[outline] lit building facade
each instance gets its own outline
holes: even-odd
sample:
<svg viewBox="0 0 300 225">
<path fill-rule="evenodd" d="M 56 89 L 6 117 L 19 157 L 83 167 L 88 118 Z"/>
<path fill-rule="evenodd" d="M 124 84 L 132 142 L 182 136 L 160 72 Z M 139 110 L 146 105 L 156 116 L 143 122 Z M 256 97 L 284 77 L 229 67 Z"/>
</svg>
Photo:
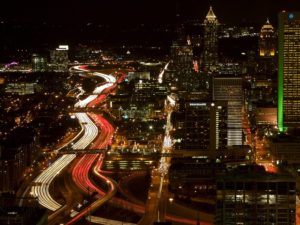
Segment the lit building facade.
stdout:
<svg viewBox="0 0 300 225">
<path fill-rule="evenodd" d="M 69 46 L 65 45 L 60 45 L 59 47 L 54 50 L 51 50 L 50 53 L 50 58 L 51 66 L 54 71 L 67 71 L 68 67 L 69 59 L 68 54 Z"/>
<path fill-rule="evenodd" d="M 228 128 L 227 137 L 227 145 L 230 146 L 238 145 L 242 145 L 243 141 L 242 134 L 242 117 L 243 95 L 242 82 L 242 78 L 234 77 L 214 77 L 213 80 L 213 101 L 228 101 L 228 107 L 227 130 Z"/>
<path fill-rule="evenodd" d="M 31 95 L 35 93 L 35 88 L 37 84 L 35 83 L 28 83 L 20 82 L 18 83 L 9 83 L 6 85 L 5 92 L 7 93 L 11 93 L 21 95 Z"/>
<path fill-rule="evenodd" d="M 180 103 L 180 108 L 179 112 L 174 113 L 172 118 L 175 130 L 174 134 L 175 146 L 175 150 L 179 150 L 203 152 L 203 155 L 215 157 L 217 151 L 225 150 L 227 147 L 227 102 L 206 102 L 190 100 L 186 100 Z"/>
<path fill-rule="evenodd" d="M 187 44 L 188 43 L 178 41 L 174 41 L 171 47 L 171 53 L 172 61 L 171 68 L 175 70 L 175 82 L 178 89 L 184 91 L 190 91 L 194 89 L 195 89 L 195 75 L 193 71 L 193 53 L 192 46 Z"/>
<path fill-rule="evenodd" d="M 300 12 L 280 12 L 279 15 L 279 42 L 278 57 L 279 61 L 278 78 L 278 116 L 277 121 L 279 130 L 282 132 L 288 128 L 294 128 L 300 126 Z"/>
<path fill-rule="evenodd" d="M 262 57 L 271 57 L 275 56 L 275 35 L 274 28 L 270 23 L 268 18 L 266 22 L 262 27 L 260 32 L 259 43 L 259 55 Z"/>
<path fill-rule="evenodd" d="M 173 88 L 184 92 L 188 92 L 192 91 L 196 89 L 195 74 L 193 68 L 194 67 L 193 60 L 193 50 L 189 36 L 186 35 L 184 25 L 180 21 L 180 17 L 177 13 L 176 34 L 176 38 L 173 42 L 170 49 L 171 57 L 171 61 L 169 69 L 175 71 L 169 78 L 169 83 Z"/>
<path fill-rule="evenodd" d="M 212 71 L 216 70 L 216 67 L 218 63 L 218 29 L 219 23 L 216 16 L 213 11 L 212 7 L 210 7 L 209 11 L 204 21 L 204 62 L 205 70 L 208 71 Z"/>
<path fill-rule="evenodd" d="M 220 176 L 217 180 L 217 202 L 215 222 L 216 225 L 256 224 L 265 225 L 275 224 L 279 225 L 295 225 L 296 211 L 296 183 L 294 178 L 287 174 L 267 173 L 263 167 L 254 165 L 250 166 L 239 167 L 225 175 Z"/>
<path fill-rule="evenodd" d="M 47 63 L 46 58 L 36 54 L 33 54 L 32 57 L 32 71 L 35 72 L 42 72 L 46 71 L 47 67 Z"/>
</svg>

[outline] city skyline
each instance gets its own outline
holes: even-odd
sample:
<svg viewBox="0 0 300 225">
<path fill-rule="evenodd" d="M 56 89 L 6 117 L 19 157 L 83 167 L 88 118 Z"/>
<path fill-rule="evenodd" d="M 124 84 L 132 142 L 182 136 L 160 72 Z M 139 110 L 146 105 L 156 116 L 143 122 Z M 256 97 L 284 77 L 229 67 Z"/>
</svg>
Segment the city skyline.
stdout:
<svg viewBox="0 0 300 225">
<path fill-rule="evenodd" d="M 160 1 L 156 0 L 146 0 L 142 1 L 136 0 L 131 0 L 95 1 L 97 0 L 82 1 L 78 0 L 74 1 L 60 1 L 56 0 L 39 2 L 39 1 L 32 0 L 24 2 L 12 1 L 6 2 L 4 6 L 0 10 L 1 14 L 0 18 L 3 20 L 9 20 L 22 22 L 46 22 L 58 24 L 68 24 L 73 25 L 84 22 L 86 23 L 90 22 L 100 24 L 117 24 L 124 25 L 128 24 L 153 23 L 161 24 L 168 23 L 174 23 L 176 20 L 176 14 L 180 14 L 184 20 L 197 19 L 202 20 L 205 16 L 209 7 L 212 6 L 215 12 L 222 23 L 261 23 L 265 21 L 266 17 L 270 18 L 271 22 L 276 21 L 277 13 L 283 10 L 290 11 L 299 11 L 300 7 L 296 0 L 287 0 L 289 1 L 278 0 L 274 1 L 270 0 L 265 0 L 261 1 L 257 0 L 252 1 L 248 0 L 239 1 L 229 0 L 225 1 L 219 0 L 205 0 L 200 2 L 196 0 L 183 1 L 179 0 L 175 1 L 169 0 Z"/>
<path fill-rule="evenodd" d="M 0 9 L 0 177 L 0 224 L 39 225 L 88 225 L 99 224 L 122 225 L 216 225 L 261 224 L 295 225 L 300 224 L 300 158 L 300 7 L 295 0 L 280 1 L 194 0 L 143 0 L 111 0 L 40 1 L 19 2 L 12 0 Z"/>
</svg>

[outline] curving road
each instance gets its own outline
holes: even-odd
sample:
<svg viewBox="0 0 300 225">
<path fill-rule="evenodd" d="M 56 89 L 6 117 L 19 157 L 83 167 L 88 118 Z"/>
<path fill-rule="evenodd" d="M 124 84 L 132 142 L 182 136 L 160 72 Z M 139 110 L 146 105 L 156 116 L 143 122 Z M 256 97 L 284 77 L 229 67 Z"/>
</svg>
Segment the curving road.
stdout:
<svg viewBox="0 0 300 225">
<path fill-rule="evenodd" d="M 117 183 L 113 180 L 109 178 L 104 176 L 99 172 L 98 172 L 102 165 L 104 157 L 103 154 L 101 154 L 95 167 L 94 166 L 94 171 L 96 175 L 108 185 L 109 189 L 109 190 L 104 196 L 100 194 L 104 192 L 98 188 L 96 189 L 101 191 L 98 192 L 98 197 L 102 197 L 101 198 L 92 203 L 90 206 L 84 209 L 75 215 L 70 221 L 65 224 L 67 225 L 72 224 L 76 222 L 87 215 L 92 213 L 93 212 L 102 205 L 106 203 L 108 201 L 116 194 L 117 190 Z M 94 217 L 93 216 L 93 220 L 96 218 L 98 218 L 95 220 L 99 220 L 103 218 L 98 217 Z M 87 217 L 87 219 L 92 219 L 89 217 Z"/>
<path fill-rule="evenodd" d="M 51 197 L 50 190 L 50 185 L 56 176 L 68 165 L 73 161 L 76 156 L 74 153 L 69 155 L 64 155 L 59 158 L 49 167 L 44 171 L 34 180 L 33 185 L 31 192 L 32 195 L 37 197 L 39 204 L 52 211 L 56 211 L 63 206 L 60 204 Z M 76 113 L 75 115 L 78 120 L 83 128 L 84 132 L 83 136 L 71 147 L 74 150 L 84 149 L 88 147 L 96 137 L 98 134 L 98 128 L 88 116 L 86 113 Z M 75 107 L 85 107 L 91 102 L 97 98 L 98 94 L 101 94 L 103 90 L 114 85 L 114 83 L 116 80 L 113 76 L 100 73 L 94 73 L 95 77 L 96 76 L 102 77 L 107 83 L 96 88 L 93 93 L 94 95 L 89 96 L 85 99 L 75 104 Z M 85 66 L 78 66 L 72 68 L 75 70 L 80 70 L 86 72 L 88 71 Z"/>
<path fill-rule="evenodd" d="M 58 210 L 62 205 L 57 202 L 51 197 L 50 190 L 50 185 L 54 178 L 77 156 L 74 153 L 69 155 L 64 155 L 59 158 L 49 167 L 38 176 L 34 181 L 34 185 L 32 188 L 31 193 L 38 198 L 39 204 L 52 211 Z M 84 128 L 84 133 L 82 137 L 71 147 L 75 150 L 78 149 L 83 149 L 87 147 L 94 140 L 98 133 L 98 129 L 92 121 L 87 115 L 86 113 L 76 113 L 75 115 Z"/>
<path fill-rule="evenodd" d="M 99 199 L 93 203 L 87 208 L 78 213 L 72 220 L 67 223 L 68 224 L 74 223 L 83 217 L 95 210 L 107 201 L 113 197 L 117 190 L 117 186 L 116 182 L 111 179 L 104 176 L 99 172 L 103 162 L 104 156 L 103 154 L 100 154 L 99 160 L 94 168 L 94 172 L 99 179 L 105 183 L 109 185 L 109 191 L 106 193 L 101 189 L 96 186 L 91 180 L 89 176 L 89 172 L 92 166 L 98 157 L 97 155 L 84 155 L 78 162 L 75 166 L 72 172 L 72 176 L 73 180 L 78 187 L 86 193 L 88 194 L 96 192 Z M 110 123 L 105 119 L 102 116 L 90 113 L 89 116 L 94 120 L 97 125 L 101 130 L 100 134 L 94 142 L 91 149 L 103 149 L 109 145 L 114 132 L 114 129 Z"/>
</svg>

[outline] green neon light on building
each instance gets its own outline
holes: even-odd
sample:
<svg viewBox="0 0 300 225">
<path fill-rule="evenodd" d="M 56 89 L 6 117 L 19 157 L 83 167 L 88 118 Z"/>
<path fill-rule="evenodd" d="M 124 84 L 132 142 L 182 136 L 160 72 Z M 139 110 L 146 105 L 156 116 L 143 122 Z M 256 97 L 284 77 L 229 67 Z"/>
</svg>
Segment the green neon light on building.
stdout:
<svg viewBox="0 0 300 225">
<path fill-rule="evenodd" d="M 282 132 L 284 131 L 283 116 L 283 100 L 284 94 L 283 85 L 284 65 L 284 26 L 283 22 L 284 20 L 282 17 L 285 15 L 279 14 L 279 31 L 278 29 L 279 35 L 278 40 L 279 44 L 278 55 L 278 67 L 279 65 L 278 72 L 278 112 L 277 123 L 279 131 Z"/>
</svg>

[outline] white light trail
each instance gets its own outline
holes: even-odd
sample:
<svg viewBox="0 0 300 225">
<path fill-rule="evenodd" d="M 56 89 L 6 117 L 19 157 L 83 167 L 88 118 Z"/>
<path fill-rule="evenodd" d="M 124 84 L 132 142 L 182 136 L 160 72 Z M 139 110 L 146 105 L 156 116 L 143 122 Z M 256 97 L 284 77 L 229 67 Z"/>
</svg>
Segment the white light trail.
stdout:
<svg viewBox="0 0 300 225">
<path fill-rule="evenodd" d="M 161 83 L 163 82 L 163 76 L 166 70 L 167 70 L 170 63 L 169 61 L 165 66 L 161 73 L 160 73 L 158 78 L 158 82 Z"/>
<path fill-rule="evenodd" d="M 52 198 L 50 192 L 50 185 L 54 178 L 77 156 L 74 153 L 69 155 L 63 155 L 58 159 L 49 167 L 38 176 L 34 181 L 35 186 L 32 187 L 33 196 L 37 196 L 39 204 L 47 208 L 52 211 L 58 210 L 62 206 Z M 79 149 L 83 149 L 87 147 L 96 137 L 98 133 L 98 129 L 92 121 L 87 115 L 86 113 L 76 113 L 75 115 L 81 124 L 83 124 L 84 130 L 84 134 L 72 147 L 74 150 Z"/>
<path fill-rule="evenodd" d="M 77 156 L 74 154 L 68 154 L 60 157 L 49 167 L 40 174 L 34 181 L 34 186 L 32 186 L 31 191 L 32 195 L 38 198 L 39 204 L 52 211 L 56 211 L 63 206 L 57 202 L 51 197 L 50 190 L 50 184 L 61 171 L 69 165 L 69 163 Z M 86 113 L 74 113 L 83 128 L 84 134 L 71 148 L 75 150 L 84 149 L 88 147 L 96 137 L 98 134 L 98 129 L 94 122 L 90 119 Z M 92 75 L 102 77 L 107 83 L 98 87 L 94 90 L 93 95 L 89 96 L 85 99 L 76 103 L 75 107 L 85 107 L 107 88 L 113 86 L 117 79 L 113 76 L 96 72 Z M 74 66 L 73 69 L 82 71 L 86 72 L 90 71 L 83 66 Z"/>
</svg>

